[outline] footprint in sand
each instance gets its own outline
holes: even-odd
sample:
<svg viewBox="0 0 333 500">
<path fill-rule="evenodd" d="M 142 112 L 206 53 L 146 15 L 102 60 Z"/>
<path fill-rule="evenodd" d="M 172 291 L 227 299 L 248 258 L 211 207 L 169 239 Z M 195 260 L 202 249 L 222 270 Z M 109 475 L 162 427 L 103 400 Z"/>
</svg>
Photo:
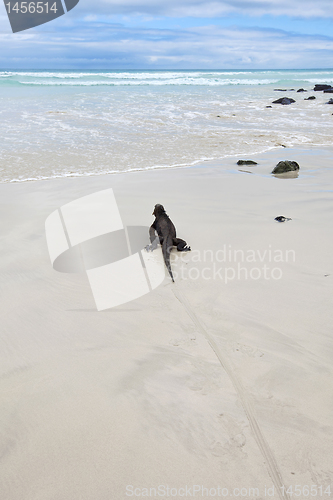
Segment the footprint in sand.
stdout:
<svg viewBox="0 0 333 500">
<path fill-rule="evenodd" d="M 246 345 L 237 343 L 234 347 L 233 350 L 240 353 L 245 354 L 250 357 L 254 357 L 256 358 L 261 357 L 265 354 L 264 353 L 255 347 L 253 347 Z"/>
</svg>

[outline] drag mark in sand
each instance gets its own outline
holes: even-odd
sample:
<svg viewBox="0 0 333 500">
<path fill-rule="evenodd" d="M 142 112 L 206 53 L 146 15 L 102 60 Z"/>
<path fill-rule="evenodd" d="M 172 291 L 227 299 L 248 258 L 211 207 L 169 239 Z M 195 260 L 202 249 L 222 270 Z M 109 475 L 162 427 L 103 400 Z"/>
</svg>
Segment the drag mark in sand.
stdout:
<svg viewBox="0 0 333 500">
<path fill-rule="evenodd" d="M 290 499 L 289 495 L 286 492 L 280 471 L 274 456 L 260 428 L 253 410 L 252 404 L 240 380 L 234 372 L 229 363 L 222 354 L 216 343 L 212 337 L 202 325 L 186 299 L 175 284 L 172 291 L 179 302 L 180 302 L 195 325 L 205 338 L 213 350 L 221 365 L 229 377 L 241 401 L 242 405 L 251 427 L 254 437 L 267 465 L 268 472 L 272 480 L 281 500 Z"/>
</svg>

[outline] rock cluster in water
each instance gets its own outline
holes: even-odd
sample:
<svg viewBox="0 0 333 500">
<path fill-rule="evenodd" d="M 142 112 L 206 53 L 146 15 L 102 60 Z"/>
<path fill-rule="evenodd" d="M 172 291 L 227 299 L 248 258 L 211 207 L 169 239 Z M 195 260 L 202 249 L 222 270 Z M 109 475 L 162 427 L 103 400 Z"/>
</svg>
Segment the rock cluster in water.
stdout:
<svg viewBox="0 0 333 500">
<path fill-rule="evenodd" d="M 324 93 L 333 93 L 333 86 L 328 84 L 315 84 L 313 91 L 321 91 Z M 297 101 L 289 97 L 283 97 L 273 101 L 274 104 L 277 104 L 288 105 L 293 103 Z M 299 93 L 303 92 L 307 92 L 307 90 L 303 88 L 300 88 L 296 91 Z M 312 100 L 316 99 L 315 96 L 311 96 L 303 100 Z M 276 91 L 285 92 L 288 90 L 286 89 L 273 89 Z M 332 98 L 327 104 L 333 104 Z M 293 89 L 289 89 L 289 91 L 295 90 Z M 267 108 L 272 106 L 266 106 Z"/>
</svg>

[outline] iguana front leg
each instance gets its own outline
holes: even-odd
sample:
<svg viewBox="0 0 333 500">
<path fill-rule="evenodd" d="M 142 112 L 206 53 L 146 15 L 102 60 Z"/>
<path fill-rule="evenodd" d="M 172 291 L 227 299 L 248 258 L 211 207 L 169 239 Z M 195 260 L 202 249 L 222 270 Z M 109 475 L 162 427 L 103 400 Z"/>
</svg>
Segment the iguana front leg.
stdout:
<svg viewBox="0 0 333 500">
<path fill-rule="evenodd" d="M 151 243 L 151 244 L 146 246 L 145 248 L 147 252 L 155 250 L 157 247 L 159 242 L 159 238 L 155 231 L 155 230 L 152 225 L 149 230 L 149 235 Z"/>
</svg>

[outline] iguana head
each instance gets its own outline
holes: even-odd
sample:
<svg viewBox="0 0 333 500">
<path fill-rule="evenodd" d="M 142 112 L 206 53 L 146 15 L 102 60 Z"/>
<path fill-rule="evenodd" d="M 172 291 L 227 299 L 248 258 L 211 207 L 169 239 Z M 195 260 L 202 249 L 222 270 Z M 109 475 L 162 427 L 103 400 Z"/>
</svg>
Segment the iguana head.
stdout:
<svg viewBox="0 0 333 500">
<path fill-rule="evenodd" d="M 165 209 L 164 209 L 163 205 L 159 204 L 156 204 L 154 208 L 154 210 L 152 214 L 153 215 L 156 217 L 160 215 L 165 213 Z"/>
</svg>

